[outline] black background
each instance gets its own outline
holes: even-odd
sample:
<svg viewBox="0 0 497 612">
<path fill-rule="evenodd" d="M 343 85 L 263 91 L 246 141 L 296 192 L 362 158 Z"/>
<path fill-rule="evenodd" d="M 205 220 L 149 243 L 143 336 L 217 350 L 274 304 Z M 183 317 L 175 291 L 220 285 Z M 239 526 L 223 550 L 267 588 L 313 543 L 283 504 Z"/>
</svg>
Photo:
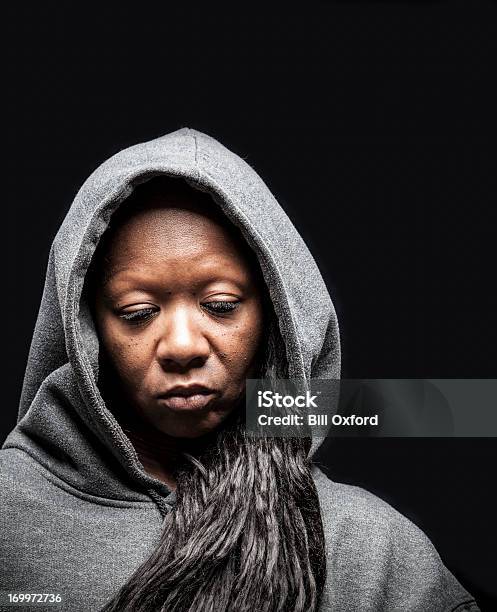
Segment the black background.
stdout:
<svg viewBox="0 0 497 612">
<path fill-rule="evenodd" d="M 25 363 L 42 289 L 50 244 L 78 188 L 95 167 L 121 148 L 188 126 L 207 132 L 246 159 L 259 172 L 296 225 L 317 260 L 335 304 L 341 328 L 344 378 L 487 378 L 496 376 L 496 113 L 496 11 L 493 2 L 329 2 L 257 7 L 235 2 L 230 9 L 141 5 L 139 10 L 124 6 L 19 8 L 5 17 L 7 45 L 4 96 L 9 104 L 3 115 L 3 133 L 7 135 L 2 212 L 4 216 L 3 261 L 7 262 L 3 298 L 4 398 L 0 430 L 2 440 L 14 425 Z M 427 532 L 447 566 L 487 611 L 495 594 L 495 439 L 341 439 L 329 442 L 319 457 L 331 478 L 363 486 L 385 499 Z"/>
</svg>

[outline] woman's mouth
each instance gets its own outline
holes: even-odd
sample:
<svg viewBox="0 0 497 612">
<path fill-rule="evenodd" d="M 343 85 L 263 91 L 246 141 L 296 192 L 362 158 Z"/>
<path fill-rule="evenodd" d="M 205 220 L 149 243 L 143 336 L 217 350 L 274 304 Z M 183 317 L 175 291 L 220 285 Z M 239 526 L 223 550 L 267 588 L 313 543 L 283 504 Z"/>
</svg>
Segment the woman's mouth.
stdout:
<svg viewBox="0 0 497 612">
<path fill-rule="evenodd" d="M 205 408 L 214 398 L 216 394 L 212 393 L 207 395 L 201 394 L 195 394 L 186 396 L 174 395 L 159 398 L 160 403 L 173 410 L 189 409 L 190 410 L 199 410 Z"/>
<path fill-rule="evenodd" d="M 199 385 L 191 385 L 187 386 L 178 386 L 173 388 L 167 392 L 157 396 L 161 404 L 172 410 L 201 410 L 206 408 L 212 401 L 216 397 L 217 393 L 210 389 Z"/>
</svg>

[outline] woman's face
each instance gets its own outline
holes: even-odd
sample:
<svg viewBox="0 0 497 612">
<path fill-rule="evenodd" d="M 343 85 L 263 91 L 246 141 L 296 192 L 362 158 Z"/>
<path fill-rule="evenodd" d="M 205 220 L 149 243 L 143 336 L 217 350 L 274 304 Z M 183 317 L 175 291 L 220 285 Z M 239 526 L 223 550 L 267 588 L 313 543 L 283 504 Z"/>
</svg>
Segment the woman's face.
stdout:
<svg viewBox="0 0 497 612">
<path fill-rule="evenodd" d="M 263 317 L 260 290 L 256 276 L 230 232 L 189 203 L 156 204 L 138 211 L 114 232 L 106 251 L 105 266 L 96 294 L 96 322 L 101 343 L 117 374 L 120 390 L 136 414 L 159 431 L 175 437 L 198 437 L 218 427 L 243 396 L 245 379 L 255 375 L 257 355 L 262 335 Z"/>
</svg>

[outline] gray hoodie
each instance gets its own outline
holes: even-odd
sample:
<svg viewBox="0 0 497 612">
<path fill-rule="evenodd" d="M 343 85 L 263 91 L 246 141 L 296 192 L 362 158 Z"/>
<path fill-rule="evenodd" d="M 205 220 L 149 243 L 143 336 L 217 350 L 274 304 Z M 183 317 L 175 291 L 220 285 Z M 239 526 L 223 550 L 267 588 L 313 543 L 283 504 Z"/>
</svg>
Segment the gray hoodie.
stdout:
<svg viewBox="0 0 497 612">
<path fill-rule="evenodd" d="M 50 252 L 44 292 L 29 355 L 16 425 L 0 449 L 0 571 L 1 611 L 12 593 L 47 593 L 61 596 L 61 604 L 38 603 L 22 609 L 78 611 L 96 611 L 113 596 L 158 544 L 164 517 L 175 505 L 175 494 L 162 482 L 146 473 L 131 443 L 104 402 L 98 388 L 98 340 L 82 287 L 93 252 L 114 211 L 131 193 L 135 185 L 161 173 L 183 178 L 195 187 L 209 192 L 231 221 L 237 225 L 258 256 L 287 349 L 290 378 L 340 378 L 340 339 L 334 307 L 317 265 L 298 232 L 257 173 L 247 163 L 211 137 L 186 127 L 159 138 L 124 149 L 100 165 L 82 186 L 56 236 Z M 432 544 L 419 528 L 382 500 L 362 488 L 333 482 L 315 466 L 313 470 L 321 505 L 326 539 L 328 572 L 321 611 L 445 612 L 478 610 L 474 599 L 445 567 Z M 311 454 L 317 450 L 321 440 L 314 440 Z"/>
</svg>

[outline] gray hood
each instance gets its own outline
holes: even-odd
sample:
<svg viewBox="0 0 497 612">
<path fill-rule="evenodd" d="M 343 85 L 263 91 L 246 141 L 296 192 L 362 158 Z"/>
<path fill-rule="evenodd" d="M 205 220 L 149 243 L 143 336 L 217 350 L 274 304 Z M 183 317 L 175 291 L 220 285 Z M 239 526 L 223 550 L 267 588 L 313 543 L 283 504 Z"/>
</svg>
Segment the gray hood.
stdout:
<svg viewBox="0 0 497 612">
<path fill-rule="evenodd" d="M 184 178 L 194 187 L 208 192 L 228 217 L 240 230 L 258 257 L 286 346 L 290 377 L 308 380 L 312 378 L 340 379 L 340 339 L 335 309 L 318 267 L 303 240 L 264 182 L 246 162 L 209 136 L 187 127 L 159 138 L 124 149 L 100 165 L 85 182 L 77 194 L 54 240 L 50 253 L 44 292 L 29 354 L 16 426 L 4 443 L 3 448 L 20 448 L 62 480 L 91 495 L 105 494 L 111 499 L 148 500 L 145 491 L 158 502 L 170 493 L 165 484 L 145 472 L 130 441 L 104 402 L 98 388 L 98 339 L 87 305 L 82 297 L 84 279 L 97 244 L 116 208 L 132 193 L 134 186 L 160 174 Z M 322 439 L 313 440 L 311 454 L 315 452 Z"/>
</svg>

